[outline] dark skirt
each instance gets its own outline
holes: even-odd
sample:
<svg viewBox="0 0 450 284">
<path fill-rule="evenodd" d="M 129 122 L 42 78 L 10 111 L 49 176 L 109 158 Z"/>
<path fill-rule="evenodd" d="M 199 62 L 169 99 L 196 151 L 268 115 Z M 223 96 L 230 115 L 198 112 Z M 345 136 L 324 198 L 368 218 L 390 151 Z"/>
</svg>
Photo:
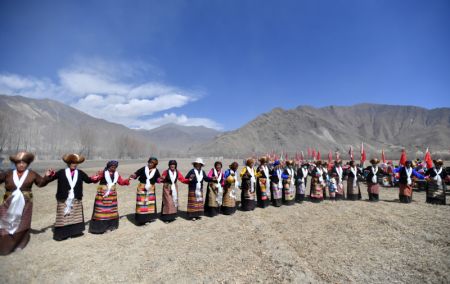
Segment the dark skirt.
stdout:
<svg viewBox="0 0 450 284">
<path fill-rule="evenodd" d="M 222 213 L 220 214 L 227 215 L 233 215 L 236 211 L 236 207 L 230 207 L 222 206 L 220 212 Z"/>
<path fill-rule="evenodd" d="M 244 186 L 245 185 L 242 189 L 241 194 L 241 210 L 244 211 L 251 211 L 255 209 L 256 205 L 256 198 L 257 200 L 256 193 L 256 189 L 252 192 L 251 190 L 250 181 L 248 180 L 244 182 L 244 179 L 242 182 Z"/>
<path fill-rule="evenodd" d="M 220 211 L 220 207 L 215 207 L 205 206 L 205 215 L 209 217 L 213 217 L 219 215 Z"/>
<path fill-rule="evenodd" d="M 63 214 L 66 207 L 65 200 L 57 200 L 57 209 L 54 233 L 53 239 L 59 241 L 64 240 L 70 237 L 74 237 L 82 235 L 85 230 L 84 216 L 83 209 L 82 201 L 75 199 L 72 206 L 71 212 L 67 215 Z"/>
<path fill-rule="evenodd" d="M 241 201 L 241 210 L 244 211 L 253 211 L 255 209 L 256 205 L 256 204 L 255 200 L 247 200 L 245 199 Z"/>
<path fill-rule="evenodd" d="M 270 204 L 270 199 L 266 187 L 266 178 L 259 178 L 257 184 L 257 206 L 261 208 L 265 208 L 269 206 Z"/>
<path fill-rule="evenodd" d="M 442 185 L 438 186 L 436 182 L 433 179 L 426 184 L 426 202 L 431 204 L 442 205 L 446 205 L 446 188 L 445 181 L 442 181 Z"/>
<path fill-rule="evenodd" d="M 412 196 L 400 195 L 399 194 L 399 199 L 401 203 L 411 203 L 412 201 Z"/>
<path fill-rule="evenodd" d="M 89 232 L 93 234 L 102 234 L 108 231 L 112 231 L 118 229 L 119 225 L 119 219 L 117 218 L 118 219 L 106 220 L 97 220 L 91 219 L 89 226 Z"/>
<path fill-rule="evenodd" d="M 399 187 L 399 199 L 401 203 L 411 203 L 412 199 L 413 190 L 412 189 L 412 185 L 402 184 L 400 184 Z"/>
<path fill-rule="evenodd" d="M 370 193 L 369 191 L 368 195 L 369 197 L 369 201 L 371 201 L 375 202 L 379 201 L 379 194 Z"/>
<path fill-rule="evenodd" d="M 61 241 L 67 239 L 71 237 L 75 237 L 83 235 L 83 233 L 85 230 L 85 226 L 84 221 L 83 223 L 79 223 L 70 225 L 62 226 L 64 227 L 56 227 L 54 228 L 54 232 L 53 239 L 57 241 Z"/>
<path fill-rule="evenodd" d="M 304 201 L 305 199 L 305 194 L 298 194 L 297 192 L 296 198 L 296 202 L 300 203 Z"/>
<path fill-rule="evenodd" d="M 360 199 L 359 194 L 347 194 L 347 200 L 354 201 L 355 201 Z"/>
</svg>

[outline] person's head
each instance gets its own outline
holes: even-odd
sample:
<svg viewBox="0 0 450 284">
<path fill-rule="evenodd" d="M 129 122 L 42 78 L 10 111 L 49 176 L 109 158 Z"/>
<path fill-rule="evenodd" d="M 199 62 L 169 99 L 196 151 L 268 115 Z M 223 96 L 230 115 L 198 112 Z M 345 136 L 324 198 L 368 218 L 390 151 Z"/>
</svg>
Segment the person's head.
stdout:
<svg viewBox="0 0 450 284">
<path fill-rule="evenodd" d="M 275 160 L 273 164 L 274 168 L 278 169 L 279 167 L 280 169 L 280 161 L 279 160 Z"/>
<path fill-rule="evenodd" d="M 372 165 L 373 166 L 377 166 L 379 163 L 380 162 L 379 159 L 375 158 L 374 158 L 370 160 L 370 162 Z"/>
<path fill-rule="evenodd" d="M 107 162 L 105 169 L 106 170 L 108 170 L 110 172 L 115 172 L 119 164 L 118 161 L 114 160 L 110 160 L 112 161 Z"/>
<path fill-rule="evenodd" d="M 200 158 L 198 158 L 192 163 L 194 168 L 198 170 L 200 170 L 204 165 L 203 160 Z"/>
<path fill-rule="evenodd" d="M 155 168 L 158 164 L 158 159 L 155 157 L 150 157 L 148 160 L 148 167 L 151 169 Z"/>
<path fill-rule="evenodd" d="M 316 167 L 322 168 L 322 164 L 323 165 L 322 161 L 318 160 L 319 161 L 316 161 L 315 165 L 316 163 Z"/>
<path fill-rule="evenodd" d="M 306 163 L 304 163 L 300 166 L 304 169 L 308 169 L 308 164 Z"/>
<path fill-rule="evenodd" d="M 76 154 L 67 154 L 63 156 L 62 159 L 67 165 L 67 167 L 73 170 L 77 169 L 78 165 L 84 162 L 85 159 L 84 156 Z"/>
<path fill-rule="evenodd" d="M 229 167 L 231 170 L 236 171 L 237 170 L 239 165 L 238 164 L 238 163 L 234 161 L 234 162 L 229 165 Z"/>
<path fill-rule="evenodd" d="M 286 166 L 290 168 L 292 168 L 294 164 L 295 163 L 291 160 L 287 160 L 286 162 Z"/>
<path fill-rule="evenodd" d="M 264 165 L 266 165 L 268 162 L 268 158 L 264 156 L 260 158 L 259 161 L 261 166 Z"/>
<path fill-rule="evenodd" d="M 335 164 L 337 167 L 342 166 L 342 160 L 337 160 L 336 159 Z"/>
<path fill-rule="evenodd" d="M 352 159 L 349 163 L 350 168 L 351 167 L 354 167 L 355 165 L 355 163 Z"/>
<path fill-rule="evenodd" d="M 170 170 L 175 171 L 177 168 L 177 161 L 175 160 L 170 160 L 168 164 Z"/>
<path fill-rule="evenodd" d="M 412 167 L 412 161 L 409 160 L 405 162 L 405 167 L 410 168 Z"/>
<path fill-rule="evenodd" d="M 443 160 L 441 159 L 437 159 L 439 160 L 433 160 L 433 162 L 436 168 L 439 169 L 443 166 Z"/>
<path fill-rule="evenodd" d="M 253 167 L 255 162 L 253 158 L 250 158 L 246 160 L 246 166 L 251 167 Z"/>
<path fill-rule="evenodd" d="M 222 162 L 218 161 L 217 160 L 214 164 L 214 168 L 218 171 L 220 171 L 222 168 Z"/>
<path fill-rule="evenodd" d="M 34 154 L 27 152 L 20 152 L 15 155 L 11 156 L 10 157 L 10 161 L 14 163 L 17 171 L 20 173 L 25 171 L 33 161 L 34 159 Z"/>
</svg>

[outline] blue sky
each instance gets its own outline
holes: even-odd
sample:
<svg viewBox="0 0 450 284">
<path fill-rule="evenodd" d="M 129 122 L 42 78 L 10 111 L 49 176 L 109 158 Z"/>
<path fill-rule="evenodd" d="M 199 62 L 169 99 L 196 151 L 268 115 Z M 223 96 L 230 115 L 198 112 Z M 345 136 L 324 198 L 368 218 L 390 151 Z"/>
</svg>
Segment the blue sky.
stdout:
<svg viewBox="0 0 450 284">
<path fill-rule="evenodd" d="M 364 102 L 423 106 L 427 108 L 450 107 L 450 1 L 446 0 L 369 0 L 251 1 L 239 0 L 205 1 L 36 1 L 5 0 L 0 2 L 0 93 L 18 94 L 35 98 L 52 98 L 71 105 L 92 115 L 134 127 L 151 128 L 169 122 L 187 125 L 201 125 L 228 130 L 238 128 L 261 113 L 280 107 L 287 109 L 306 104 L 318 107 L 330 105 L 349 105 Z"/>
</svg>

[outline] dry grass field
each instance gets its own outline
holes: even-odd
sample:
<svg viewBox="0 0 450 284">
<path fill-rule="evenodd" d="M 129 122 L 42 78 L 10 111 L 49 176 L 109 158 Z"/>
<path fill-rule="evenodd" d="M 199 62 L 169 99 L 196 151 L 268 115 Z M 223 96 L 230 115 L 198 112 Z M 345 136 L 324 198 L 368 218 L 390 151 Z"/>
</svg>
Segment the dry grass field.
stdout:
<svg viewBox="0 0 450 284">
<path fill-rule="evenodd" d="M 415 192 L 411 204 L 398 204 L 398 188 L 383 188 L 380 194 L 380 203 L 370 203 L 363 185 L 363 201 L 341 201 L 334 203 L 327 200 L 319 204 L 306 202 L 292 206 L 273 207 L 247 212 L 238 211 L 232 216 L 204 217 L 196 222 L 185 220 L 187 185 L 180 186 L 180 216 L 174 223 L 166 224 L 159 220 L 142 227 L 133 224 L 136 180 L 131 185 L 119 188 L 119 200 L 120 226 L 118 230 L 101 235 L 95 235 L 85 232 L 84 236 L 60 242 L 52 240 L 52 226 L 54 222 L 56 209 L 56 181 L 44 188 L 34 188 L 34 206 L 31 241 L 24 250 L 0 258 L 1 283 L 120 283 L 124 282 L 139 283 L 160 282 L 175 283 L 276 283 L 280 282 L 317 283 L 450 283 L 450 205 L 438 206 L 426 204 L 424 192 Z M 86 185 L 83 198 L 86 225 L 90 220 L 96 189 L 96 185 Z M 120 164 L 118 171 L 125 177 L 144 165 L 146 161 L 127 161 Z M 104 162 L 87 162 L 79 167 L 89 174 L 93 174 L 104 167 Z M 40 162 L 32 165 L 42 174 L 44 168 L 50 165 L 57 168 L 64 166 L 62 162 Z M 179 169 L 185 174 L 190 167 L 189 159 L 179 159 Z M 161 184 L 157 190 L 158 212 L 161 204 Z M 166 168 L 167 160 L 162 160 L 158 167 L 161 171 Z M 214 162 L 209 159 L 205 170 L 209 170 Z"/>
</svg>

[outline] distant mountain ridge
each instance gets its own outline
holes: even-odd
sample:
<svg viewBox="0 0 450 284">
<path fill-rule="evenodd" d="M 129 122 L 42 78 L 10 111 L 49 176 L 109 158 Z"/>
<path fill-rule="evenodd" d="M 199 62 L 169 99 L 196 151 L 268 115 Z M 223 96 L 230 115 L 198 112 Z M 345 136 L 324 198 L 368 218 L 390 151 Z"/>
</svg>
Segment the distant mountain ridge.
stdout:
<svg viewBox="0 0 450 284">
<path fill-rule="evenodd" d="M 355 155 L 358 156 L 359 146 L 363 141 L 369 156 L 374 155 L 383 148 L 388 153 L 398 153 L 403 147 L 410 151 L 423 151 L 427 146 L 433 151 L 446 151 L 450 150 L 450 108 L 439 108 L 428 110 L 420 107 L 367 104 L 342 107 L 333 106 L 318 108 L 303 106 L 287 110 L 275 108 L 270 112 L 262 114 L 238 129 L 222 133 L 202 126 L 184 126 L 169 124 L 150 130 L 138 130 L 130 129 L 122 125 L 95 118 L 64 104 L 48 99 L 37 100 L 18 96 L 10 96 L 0 95 L 0 155 L 4 155 L 23 149 L 35 152 L 42 159 L 58 158 L 63 154 L 69 152 L 77 152 L 85 155 L 92 159 L 99 158 L 109 159 L 142 158 L 152 155 L 164 157 L 208 156 L 241 157 L 257 153 L 262 154 L 270 151 L 294 153 L 311 147 L 321 151 L 322 157 L 326 157 L 329 150 L 338 150 L 345 156 L 351 144 L 355 149 Z"/>
<path fill-rule="evenodd" d="M 26 150 L 36 152 L 41 159 L 59 158 L 66 152 L 78 152 L 90 158 L 142 158 L 151 155 L 173 155 L 177 156 L 185 154 L 187 147 L 194 145 L 202 138 L 202 142 L 208 141 L 220 132 L 204 127 L 188 127 L 176 125 L 167 125 L 151 130 L 133 130 L 119 124 L 92 117 L 76 109 L 56 101 L 48 99 L 33 99 L 20 96 L 14 96 L 0 95 L 0 154 L 7 155 L 18 150 Z"/>
<path fill-rule="evenodd" d="M 278 152 L 285 151 L 291 154 L 312 147 L 318 149 L 322 152 L 322 157 L 326 157 L 329 150 L 333 151 L 338 150 L 345 155 L 351 144 L 357 152 L 362 141 L 370 154 L 374 154 L 383 148 L 388 152 L 398 153 L 403 147 L 411 151 L 424 150 L 427 146 L 434 150 L 443 150 L 448 151 L 450 147 L 450 108 L 439 108 L 428 110 L 420 107 L 367 104 L 358 104 L 358 105 L 342 107 L 333 106 L 318 108 L 307 106 L 300 106 L 294 109 L 286 110 L 275 108 L 271 112 L 262 114 L 239 129 L 221 134 L 215 139 L 193 150 L 196 153 L 206 155 L 240 156 L 255 153 L 263 153 L 273 150 Z"/>
</svg>

